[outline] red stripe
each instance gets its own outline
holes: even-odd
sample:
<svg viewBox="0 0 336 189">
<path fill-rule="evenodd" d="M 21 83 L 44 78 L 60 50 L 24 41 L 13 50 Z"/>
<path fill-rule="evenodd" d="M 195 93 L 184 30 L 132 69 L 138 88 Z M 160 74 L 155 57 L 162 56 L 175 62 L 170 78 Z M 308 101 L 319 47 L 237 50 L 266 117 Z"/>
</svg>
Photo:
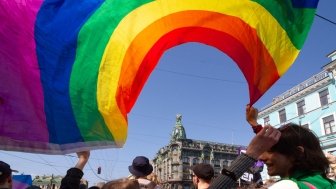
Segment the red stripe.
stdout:
<svg viewBox="0 0 336 189">
<path fill-rule="evenodd" d="M 250 100 L 251 104 L 257 101 L 265 91 L 259 91 L 257 84 L 258 85 L 264 85 L 264 80 L 272 84 L 279 78 L 275 65 L 271 63 L 257 62 L 259 57 L 251 57 L 249 51 L 245 49 L 243 44 L 235 38 L 226 33 L 211 29 L 198 27 L 190 27 L 186 28 L 182 28 L 174 30 L 161 37 L 148 52 L 143 60 L 132 85 L 131 89 L 128 94 L 129 100 L 125 105 L 126 111 L 129 112 L 133 106 L 147 79 L 162 55 L 166 50 L 177 45 L 189 42 L 200 42 L 215 47 L 225 53 L 235 61 L 243 73 L 249 84 Z M 117 98 L 122 97 L 118 94 Z M 262 73 L 268 73 L 266 74 L 260 74 Z"/>
</svg>

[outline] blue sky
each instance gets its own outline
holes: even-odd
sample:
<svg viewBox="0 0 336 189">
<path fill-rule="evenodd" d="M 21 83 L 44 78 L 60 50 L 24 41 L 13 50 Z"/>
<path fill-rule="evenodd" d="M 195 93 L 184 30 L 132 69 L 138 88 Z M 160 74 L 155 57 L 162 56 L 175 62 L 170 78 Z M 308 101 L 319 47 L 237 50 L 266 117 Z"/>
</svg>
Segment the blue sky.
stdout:
<svg viewBox="0 0 336 189">
<path fill-rule="evenodd" d="M 127 141 L 124 147 L 120 149 L 98 150 L 92 151 L 90 160 L 84 171 L 84 177 L 89 180 L 91 185 L 102 179 L 109 180 L 129 175 L 128 168 L 135 156 L 143 155 L 153 159 L 159 148 L 168 144 L 171 132 L 174 126 L 176 114 L 182 114 L 182 122 L 186 130 L 187 138 L 204 140 L 232 144 L 246 145 L 254 135 L 245 120 L 245 106 L 249 101 L 248 91 L 246 81 L 235 63 L 224 54 L 211 47 L 194 43 L 189 43 L 170 49 L 164 54 L 156 68 L 152 73 L 129 116 L 129 132 Z M 254 105 L 260 109 L 270 103 L 272 98 L 321 71 L 321 67 L 331 61 L 325 56 L 336 49 L 336 26 L 316 16 L 313 25 L 306 42 L 298 58 L 288 72 Z M 25 174 L 40 175 L 47 174 L 64 175 L 67 169 L 73 166 L 77 160 L 75 153 L 67 156 L 47 155 L 0 151 L 0 159 L 9 163 L 14 168 Z M 336 16 L 335 12 L 336 0 L 321 0 L 316 13 L 336 22 Z M 102 166 L 102 174 L 96 175 L 98 166 Z"/>
</svg>

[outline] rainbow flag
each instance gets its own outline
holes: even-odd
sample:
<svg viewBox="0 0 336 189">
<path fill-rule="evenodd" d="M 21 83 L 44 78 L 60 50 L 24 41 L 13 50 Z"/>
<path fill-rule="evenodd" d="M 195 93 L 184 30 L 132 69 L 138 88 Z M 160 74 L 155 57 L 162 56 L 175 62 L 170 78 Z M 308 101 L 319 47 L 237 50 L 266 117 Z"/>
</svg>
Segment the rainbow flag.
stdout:
<svg viewBox="0 0 336 189">
<path fill-rule="evenodd" d="M 127 115 L 132 108 L 147 79 L 157 64 L 162 54 L 168 49 L 187 42 L 198 42 L 217 48 L 232 58 L 240 68 L 248 83 L 251 104 L 255 103 L 274 82 L 282 76 L 295 60 L 304 43 L 313 20 L 318 0 L 104 0 L 1 0 L 0 6 L 0 149 L 55 154 L 61 154 L 84 150 L 101 148 L 122 147 L 126 140 L 127 132 Z"/>
<path fill-rule="evenodd" d="M 12 176 L 13 184 L 12 188 L 15 189 L 25 189 L 30 186 L 32 185 L 32 179 L 31 175 L 14 175 Z"/>
</svg>

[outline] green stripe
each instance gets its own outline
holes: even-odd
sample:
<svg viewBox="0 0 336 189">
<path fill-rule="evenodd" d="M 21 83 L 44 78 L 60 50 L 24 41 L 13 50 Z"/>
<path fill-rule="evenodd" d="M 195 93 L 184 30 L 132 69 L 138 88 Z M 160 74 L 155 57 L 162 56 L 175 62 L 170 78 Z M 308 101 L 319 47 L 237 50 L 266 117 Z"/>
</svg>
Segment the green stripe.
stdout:
<svg viewBox="0 0 336 189">
<path fill-rule="evenodd" d="M 261 5 L 271 13 L 286 32 L 294 46 L 298 49 L 301 49 L 307 36 L 313 21 L 316 9 L 306 8 L 293 8 L 291 0 L 253 0 Z"/>
<path fill-rule="evenodd" d="M 78 40 L 78 48 L 76 54 L 76 58 L 71 75 L 70 86 L 70 94 L 73 108 L 78 125 L 80 125 L 80 131 L 85 141 L 92 141 L 105 140 L 114 141 L 113 137 L 107 127 L 98 109 L 97 98 L 97 81 L 100 64 L 103 54 L 111 35 L 120 21 L 130 12 L 136 8 L 153 0 L 106 0 L 96 12 L 89 18 L 87 22 L 81 29 Z"/>
</svg>

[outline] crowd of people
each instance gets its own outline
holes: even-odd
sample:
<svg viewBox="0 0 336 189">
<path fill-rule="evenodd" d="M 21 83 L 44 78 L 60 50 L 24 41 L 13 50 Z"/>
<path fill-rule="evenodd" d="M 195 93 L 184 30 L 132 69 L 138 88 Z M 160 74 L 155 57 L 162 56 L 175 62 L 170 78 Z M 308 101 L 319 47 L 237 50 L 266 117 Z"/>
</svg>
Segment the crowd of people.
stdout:
<svg viewBox="0 0 336 189">
<path fill-rule="evenodd" d="M 287 124 L 279 128 L 275 128 L 269 125 L 264 126 L 258 125 L 257 120 L 258 113 L 257 109 L 248 105 L 246 108 L 246 119 L 256 134 L 249 144 L 245 153 L 241 153 L 231 164 L 228 168 L 222 170 L 220 174 L 214 179 L 214 168 L 209 164 L 201 163 L 191 167 L 193 184 L 196 189 L 219 189 L 238 188 L 237 180 L 259 160 L 263 162 L 267 167 L 268 174 L 271 176 L 279 176 L 280 180 L 276 182 L 266 183 L 263 185 L 252 185 L 248 188 L 290 189 L 327 189 L 336 188 L 336 182 L 327 177 L 327 171 L 330 167 L 330 162 L 322 150 L 319 140 L 311 130 L 292 123 Z M 160 189 L 162 188 L 153 172 L 153 167 L 150 163 L 148 158 L 143 156 L 137 156 L 128 168 L 131 175 L 130 177 L 110 181 L 103 185 L 101 189 Z M 74 167 L 69 169 L 61 182 L 61 189 L 80 189 L 80 181 L 83 176 L 83 169 L 89 159 L 90 153 L 88 150 L 83 152 L 78 152 L 78 161 Z M 12 171 L 9 165 L 4 162 L 0 162 L 0 189 L 12 189 Z M 88 189 L 96 189 L 100 187 L 95 186 Z"/>
</svg>

